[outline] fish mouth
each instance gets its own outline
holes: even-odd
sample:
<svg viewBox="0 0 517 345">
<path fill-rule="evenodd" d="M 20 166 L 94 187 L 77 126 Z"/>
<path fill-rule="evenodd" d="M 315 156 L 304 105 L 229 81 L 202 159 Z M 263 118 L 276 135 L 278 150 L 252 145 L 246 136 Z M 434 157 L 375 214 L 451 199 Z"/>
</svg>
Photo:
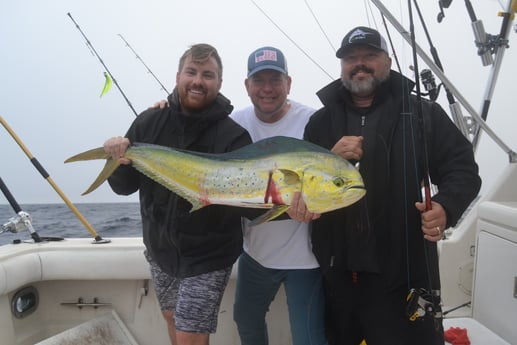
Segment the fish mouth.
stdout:
<svg viewBox="0 0 517 345">
<path fill-rule="evenodd" d="M 347 188 L 350 189 L 357 189 L 366 190 L 365 186 L 363 185 L 353 185 Z"/>
</svg>

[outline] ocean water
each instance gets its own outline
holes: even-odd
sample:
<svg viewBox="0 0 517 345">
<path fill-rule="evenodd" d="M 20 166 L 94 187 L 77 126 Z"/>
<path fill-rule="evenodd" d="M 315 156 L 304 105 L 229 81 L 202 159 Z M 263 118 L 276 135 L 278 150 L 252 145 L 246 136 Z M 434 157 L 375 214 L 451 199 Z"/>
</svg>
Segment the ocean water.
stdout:
<svg viewBox="0 0 517 345">
<path fill-rule="evenodd" d="M 139 203 L 79 203 L 74 205 L 101 238 L 120 237 L 141 237 L 141 221 L 139 207 Z M 93 237 L 87 229 L 67 205 L 63 204 L 32 204 L 20 205 L 21 209 L 31 215 L 33 227 L 40 237 Z M 15 239 L 26 240 L 32 240 L 30 233 L 26 230 L 18 233 L 5 232 L 0 234 L 0 245 L 11 243 Z M 3 225 L 9 222 L 11 218 L 17 216 L 9 204 L 0 205 L 0 224 Z"/>
</svg>

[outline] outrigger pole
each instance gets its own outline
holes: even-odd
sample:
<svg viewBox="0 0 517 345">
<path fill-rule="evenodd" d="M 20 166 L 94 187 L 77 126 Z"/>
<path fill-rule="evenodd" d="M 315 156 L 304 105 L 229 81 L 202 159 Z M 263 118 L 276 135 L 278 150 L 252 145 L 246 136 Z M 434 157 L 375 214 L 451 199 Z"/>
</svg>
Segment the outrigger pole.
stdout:
<svg viewBox="0 0 517 345">
<path fill-rule="evenodd" d="M 472 21 L 472 27 L 474 32 L 476 45 L 478 48 L 478 54 L 482 59 L 483 66 L 491 65 L 491 68 L 480 115 L 484 122 L 486 120 L 499 73 L 502 66 L 502 62 L 505 52 L 509 48 L 508 40 L 512 27 L 512 22 L 517 11 L 517 0 L 508 1 L 505 11 L 499 13 L 499 16 L 503 18 L 499 34 L 494 36 L 485 33 L 481 21 L 476 18 L 470 1 L 466 1 L 467 9 Z M 475 150 L 477 149 L 481 133 L 481 129 L 480 122 L 477 122 L 473 132 L 473 138 L 472 142 Z M 514 157 L 510 156 L 510 162 L 516 162 L 516 156 L 514 152 Z M 495 56 L 492 58 L 492 53 Z"/>
<path fill-rule="evenodd" d="M 121 34 L 119 34 L 117 35 L 124 41 L 126 45 L 135 55 L 138 60 L 140 60 L 140 61 L 151 75 L 159 84 L 164 91 L 165 91 L 168 96 L 169 94 L 169 92 L 168 91 L 158 78 L 156 76 L 145 63 L 137 53 L 125 39 Z"/>
<path fill-rule="evenodd" d="M 28 157 L 31 162 L 40 173 L 49 183 L 54 189 L 71 210 L 82 223 L 94 238 L 95 241 L 92 243 L 108 243 L 111 241 L 102 238 L 93 228 L 75 206 L 61 190 L 49 175 L 48 173 L 35 157 L 32 155 L 28 149 L 19 138 L 3 118 L 4 117 L 0 116 L 0 122 Z"/>
<path fill-rule="evenodd" d="M 93 52 L 108 74 L 111 78 L 123 97 L 135 115 L 136 116 L 138 116 L 138 114 L 125 94 L 120 87 L 118 83 L 103 61 L 100 57 L 91 43 L 79 26 L 73 18 L 70 13 L 66 13 L 74 23 L 76 27 L 84 38 L 85 39 L 88 46 Z"/>
</svg>

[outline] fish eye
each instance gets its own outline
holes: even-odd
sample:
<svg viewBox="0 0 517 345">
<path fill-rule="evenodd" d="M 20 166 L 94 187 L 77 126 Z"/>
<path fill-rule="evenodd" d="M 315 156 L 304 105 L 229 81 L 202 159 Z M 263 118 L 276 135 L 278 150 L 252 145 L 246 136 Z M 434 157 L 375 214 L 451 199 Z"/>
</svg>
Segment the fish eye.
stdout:
<svg viewBox="0 0 517 345">
<path fill-rule="evenodd" d="M 340 187 L 339 188 L 344 186 L 345 182 L 341 177 L 334 177 L 333 182 L 336 187 Z"/>
</svg>

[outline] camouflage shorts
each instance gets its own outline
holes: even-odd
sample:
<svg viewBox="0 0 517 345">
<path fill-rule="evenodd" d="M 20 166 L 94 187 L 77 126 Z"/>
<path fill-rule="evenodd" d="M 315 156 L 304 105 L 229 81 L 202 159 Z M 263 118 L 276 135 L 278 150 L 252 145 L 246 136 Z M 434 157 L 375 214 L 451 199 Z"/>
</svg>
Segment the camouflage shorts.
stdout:
<svg viewBox="0 0 517 345">
<path fill-rule="evenodd" d="M 215 333 L 217 326 L 217 318 L 222 298 L 231 273 L 231 266 L 227 268 L 191 277 L 183 278 L 177 278 L 170 275 L 165 272 L 154 262 L 146 255 L 150 265 L 150 269 L 155 290 L 161 310 L 173 311 L 176 329 L 186 332 L 207 333 Z"/>
</svg>

